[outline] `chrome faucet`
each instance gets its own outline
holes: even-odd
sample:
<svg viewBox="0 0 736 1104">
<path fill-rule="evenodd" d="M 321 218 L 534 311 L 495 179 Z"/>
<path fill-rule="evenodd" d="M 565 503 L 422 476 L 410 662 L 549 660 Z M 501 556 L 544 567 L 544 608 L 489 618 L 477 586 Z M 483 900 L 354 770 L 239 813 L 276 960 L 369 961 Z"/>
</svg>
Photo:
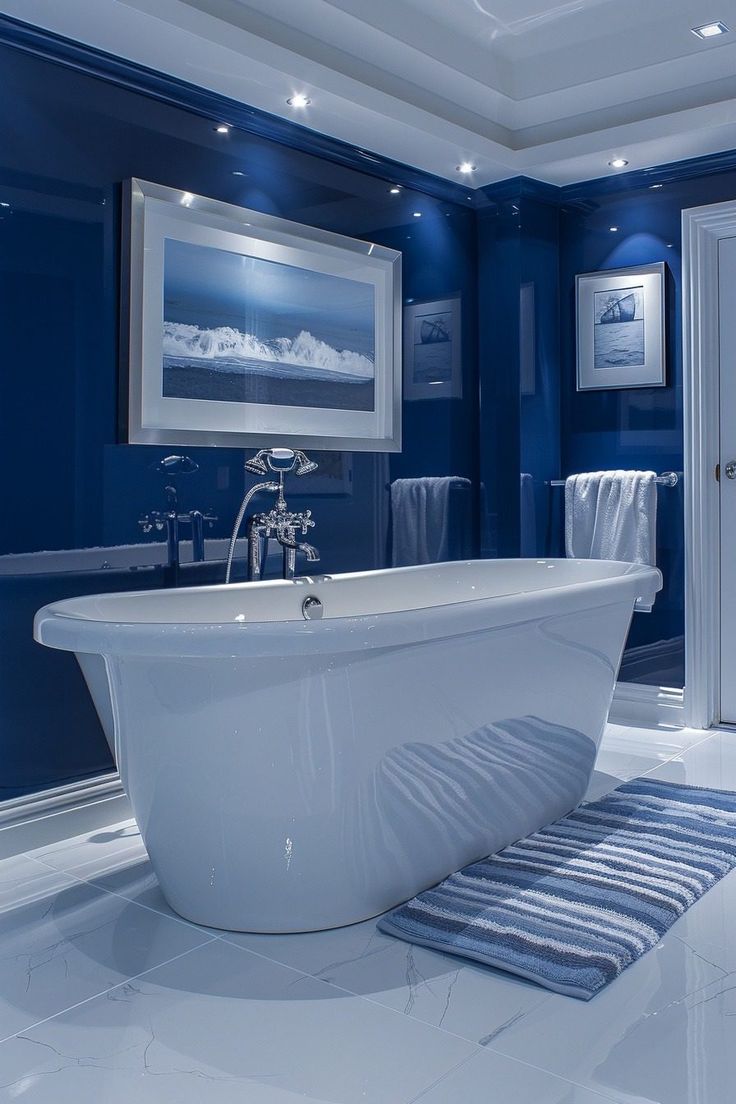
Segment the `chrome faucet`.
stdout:
<svg viewBox="0 0 736 1104">
<path fill-rule="evenodd" d="M 244 465 L 247 471 L 256 474 L 273 473 L 278 478 L 257 484 L 246 493 L 237 516 L 229 546 L 225 582 L 230 582 L 237 539 L 249 504 L 257 492 L 267 491 L 276 493 L 276 502 L 270 510 L 252 515 L 246 523 L 248 550 L 247 577 L 250 582 L 262 578 L 268 541 L 275 538 L 283 550 L 282 577 L 288 580 L 295 577 L 297 553 L 303 553 L 309 562 L 319 561 L 318 549 L 307 542 L 298 540 L 298 536 L 306 536 L 315 523 L 312 519 L 310 510 L 296 512 L 289 509 L 284 494 L 285 475 L 291 472 L 299 476 L 315 471 L 318 465 L 308 458 L 303 451 L 284 448 L 262 449 Z"/>
</svg>

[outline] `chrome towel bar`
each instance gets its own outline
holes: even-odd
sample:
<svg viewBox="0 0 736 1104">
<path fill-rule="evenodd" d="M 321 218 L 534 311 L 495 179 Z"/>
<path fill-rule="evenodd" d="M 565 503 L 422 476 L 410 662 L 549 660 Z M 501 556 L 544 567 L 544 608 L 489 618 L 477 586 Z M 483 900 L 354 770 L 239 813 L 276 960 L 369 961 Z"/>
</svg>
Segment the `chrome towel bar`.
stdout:
<svg viewBox="0 0 736 1104">
<path fill-rule="evenodd" d="M 669 471 L 657 476 L 654 481 L 656 484 L 671 487 L 677 486 L 681 477 L 679 473 L 673 471 Z M 559 479 L 546 481 L 548 486 L 555 487 L 565 487 L 566 480 Z"/>
</svg>

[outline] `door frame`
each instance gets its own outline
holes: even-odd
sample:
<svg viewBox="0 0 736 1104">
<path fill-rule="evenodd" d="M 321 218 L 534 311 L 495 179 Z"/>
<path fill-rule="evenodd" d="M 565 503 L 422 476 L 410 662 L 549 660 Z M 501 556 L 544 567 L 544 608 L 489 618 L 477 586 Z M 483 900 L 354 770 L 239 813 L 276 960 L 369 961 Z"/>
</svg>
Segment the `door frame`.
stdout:
<svg viewBox="0 0 736 1104">
<path fill-rule="evenodd" d="M 720 527 L 720 491 L 717 473 L 720 455 L 719 241 L 736 236 L 736 200 L 682 211 L 684 452 L 685 558 L 685 724 L 695 728 L 708 728 L 720 722 L 720 542 L 718 538 Z"/>
</svg>

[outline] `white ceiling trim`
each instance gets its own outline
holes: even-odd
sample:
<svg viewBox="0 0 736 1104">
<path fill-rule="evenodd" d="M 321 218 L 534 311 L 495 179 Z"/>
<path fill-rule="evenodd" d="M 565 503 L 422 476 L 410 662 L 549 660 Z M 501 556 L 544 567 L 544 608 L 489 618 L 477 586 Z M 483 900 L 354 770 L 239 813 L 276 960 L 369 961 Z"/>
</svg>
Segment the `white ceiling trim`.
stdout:
<svg viewBox="0 0 736 1104">
<path fill-rule="evenodd" d="M 632 169 L 736 148 L 736 45 L 708 53 L 708 82 L 696 83 L 698 57 L 683 57 L 626 75 L 623 85 L 614 77 L 517 102 L 442 61 L 432 60 L 416 46 L 407 46 L 332 5 L 341 36 L 349 31 L 349 21 L 362 29 L 355 46 L 364 48 L 359 62 L 332 46 L 268 16 L 254 22 L 268 38 L 191 6 L 205 3 L 243 12 L 240 0 L 92 0 L 0 0 L 0 11 L 311 127 L 315 130 L 448 179 L 457 180 L 456 165 L 467 158 L 477 165 L 473 187 L 522 174 L 560 185 L 607 174 L 609 157 L 623 153 Z M 307 112 L 296 114 L 284 101 L 295 90 L 306 90 L 313 101 Z M 269 13 L 284 14 L 295 0 L 269 0 Z M 333 4 L 333 0 L 300 0 L 311 10 Z M 339 0 L 339 8 L 359 8 L 358 0 Z M 299 46 L 302 53 L 283 45 L 284 40 Z M 643 95 L 646 87 L 658 89 L 655 94 Z"/>
</svg>

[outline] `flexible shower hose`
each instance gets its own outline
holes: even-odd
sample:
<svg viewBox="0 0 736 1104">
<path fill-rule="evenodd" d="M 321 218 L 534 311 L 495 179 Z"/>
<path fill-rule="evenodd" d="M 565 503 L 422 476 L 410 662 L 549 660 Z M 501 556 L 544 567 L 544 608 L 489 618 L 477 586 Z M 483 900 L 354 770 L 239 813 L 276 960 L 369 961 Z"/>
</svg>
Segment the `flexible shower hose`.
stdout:
<svg viewBox="0 0 736 1104">
<path fill-rule="evenodd" d="M 237 515 L 229 545 L 225 578 L 225 583 L 229 584 L 238 536 L 246 511 L 251 500 L 258 492 L 264 490 L 275 491 L 279 491 L 279 483 L 269 481 L 254 485 L 245 495 L 242 501 Z"/>
</svg>

